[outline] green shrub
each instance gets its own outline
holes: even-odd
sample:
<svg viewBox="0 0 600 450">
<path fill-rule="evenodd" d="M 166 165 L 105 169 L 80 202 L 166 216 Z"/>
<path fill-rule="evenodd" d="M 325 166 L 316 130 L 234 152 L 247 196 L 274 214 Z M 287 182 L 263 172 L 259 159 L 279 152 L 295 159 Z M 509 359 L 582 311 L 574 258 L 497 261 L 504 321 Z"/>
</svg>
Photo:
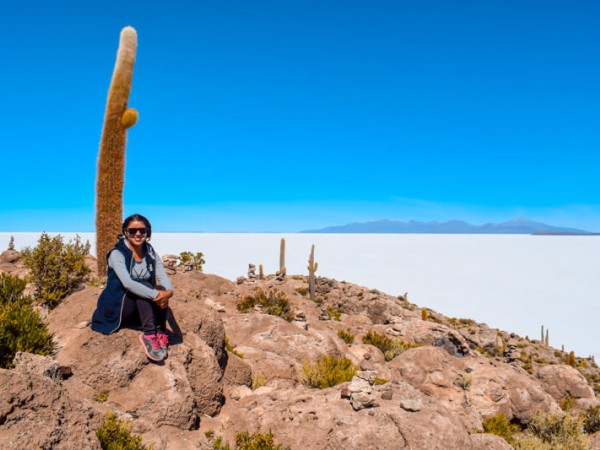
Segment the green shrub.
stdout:
<svg viewBox="0 0 600 450">
<path fill-rule="evenodd" d="M 28 247 L 22 252 L 23 262 L 31 271 L 32 282 L 34 286 L 34 298 L 43 304 L 51 308 L 55 307 L 67 296 L 76 290 L 86 279 L 90 271 L 84 261 L 89 252 L 90 246 L 89 242 L 82 244 L 78 235 L 74 240 L 64 245 L 62 236 L 58 235 L 52 238 L 47 233 L 43 233 L 38 241 L 38 245 L 32 249 Z"/>
<path fill-rule="evenodd" d="M 225 338 L 225 347 L 227 351 L 239 357 L 240 358 L 244 358 L 244 355 L 240 352 L 236 350 L 235 349 L 233 345 L 230 342 L 227 336 Z"/>
<path fill-rule="evenodd" d="M 586 433 L 591 434 L 595 433 L 600 431 L 600 406 L 595 406 L 589 408 L 586 412 L 582 414 L 583 424 L 583 428 Z"/>
<path fill-rule="evenodd" d="M 306 296 L 308 293 L 309 292 L 308 288 L 304 287 L 298 287 L 300 288 L 296 288 L 296 292 L 301 295 L 304 296 Z"/>
<path fill-rule="evenodd" d="M 281 317 L 287 321 L 291 321 L 295 318 L 289 301 L 283 292 L 275 290 L 271 290 L 265 293 L 262 289 L 258 288 L 255 292 L 255 296 L 244 296 L 237 304 L 237 309 L 241 312 L 250 312 L 254 310 L 255 306 L 260 306 L 265 313 Z"/>
<path fill-rule="evenodd" d="M 575 398 L 569 394 L 564 398 L 559 403 L 564 412 L 569 412 L 575 400 Z"/>
<path fill-rule="evenodd" d="M 567 415 L 559 415 L 555 416 L 544 414 L 538 414 L 530 422 L 524 435 L 520 438 L 514 440 L 514 447 L 521 450 L 537 443 L 542 448 L 550 448 L 554 450 L 583 450 L 588 448 L 586 438 L 581 432 L 581 423 Z"/>
<path fill-rule="evenodd" d="M 236 442 L 236 449 L 243 450 L 288 450 L 289 446 L 284 448 L 281 444 L 276 444 L 274 441 L 272 432 L 270 431 L 265 435 L 259 433 L 249 434 L 246 432 L 236 434 L 235 438 Z"/>
<path fill-rule="evenodd" d="M 266 381 L 265 378 L 259 375 L 252 375 L 252 390 L 255 390 L 261 387 L 266 385 Z"/>
<path fill-rule="evenodd" d="M 519 426 L 511 423 L 507 418 L 504 413 L 499 413 L 494 416 L 484 419 L 482 424 L 484 433 L 491 433 L 499 436 L 507 440 L 509 440 L 513 435 L 521 430 Z"/>
<path fill-rule="evenodd" d="M 23 294 L 25 282 L 17 277 L 4 274 L 0 274 L 0 368 L 11 368 L 14 356 L 18 351 L 46 355 L 51 354 L 53 350 L 52 336 L 47 329 L 37 312 L 33 309 L 31 299 Z"/>
<path fill-rule="evenodd" d="M 341 319 L 341 312 L 337 307 L 331 306 L 327 306 L 326 310 L 325 311 L 327 315 L 327 317 L 331 320 L 340 321 Z"/>
<path fill-rule="evenodd" d="M 107 277 L 105 276 L 99 277 L 101 276 L 93 276 L 86 283 L 88 287 L 99 287 L 104 288 L 106 285 L 107 281 Z"/>
<path fill-rule="evenodd" d="M 239 433 L 235 434 L 235 447 L 232 449 L 228 443 L 224 442 L 221 436 L 215 438 L 212 443 L 212 450 L 289 450 L 289 447 L 282 447 L 282 445 L 274 443 L 274 437 L 271 431 L 266 434 L 257 433 L 251 434 L 247 432 Z M 214 432 L 211 431 L 210 436 L 206 432 L 205 434 L 209 440 L 214 437 Z"/>
<path fill-rule="evenodd" d="M 104 391 L 100 391 L 95 397 L 95 401 L 99 403 L 105 403 L 108 399 L 109 393 L 110 392 L 102 390 Z"/>
<path fill-rule="evenodd" d="M 363 343 L 372 345 L 380 349 L 383 353 L 386 361 L 390 361 L 399 354 L 408 349 L 411 348 L 419 347 L 419 344 L 410 343 L 397 338 L 392 339 L 384 335 L 373 332 L 368 332 L 362 339 Z"/>
<path fill-rule="evenodd" d="M 203 266 L 206 262 L 204 256 L 202 252 L 198 252 L 194 254 L 188 251 L 185 251 L 179 254 L 179 264 L 184 266 L 188 266 L 194 270 L 203 271 Z"/>
<path fill-rule="evenodd" d="M 358 370 L 349 359 L 326 355 L 318 360 L 314 365 L 306 361 L 303 366 L 303 373 L 305 378 L 304 382 L 310 387 L 322 389 L 334 386 L 347 381 L 351 381 Z"/>
<path fill-rule="evenodd" d="M 469 374 L 464 374 L 457 382 L 458 386 L 462 388 L 462 389 L 466 391 L 470 391 L 471 390 L 472 380 L 472 376 Z"/>
<path fill-rule="evenodd" d="M 384 378 L 376 377 L 374 379 L 374 384 L 377 385 L 383 385 L 389 382 L 389 380 Z"/>
<path fill-rule="evenodd" d="M 355 335 L 351 333 L 352 332 L 348 329 L 347 331 L 342 330 L 338 330 L 337 335 L 345 342 L 349 345 L 353 343 L 354 341 Z"/>
<path fill-rule="evenodd" d="M 205 435 L 207 439 L 212 439 L 214 437 L 215 433 L 215 431 L 211 429 L 206 431 L 205 430 L 204 435 Z"/>
<path fill-rule="evenodd" d="M 135 435 L 131 433 L 129 424 L 118 419 L 114 414 L 108 413 L 105 417 L 103 422 L 95 433 L 103 450 L 145 450 L 150 449 L 143 445 L 141 436 Z"/>
<path fill-rule="evenodd" d="M 0 303 L 5 304 L 9 303 L 13 301 L 17 301 L 23 297 L 23 292 L 26 286 L 26 281 L 16 276 L 12 276 L 8 274 L 0 273 Z"/>
</svg>

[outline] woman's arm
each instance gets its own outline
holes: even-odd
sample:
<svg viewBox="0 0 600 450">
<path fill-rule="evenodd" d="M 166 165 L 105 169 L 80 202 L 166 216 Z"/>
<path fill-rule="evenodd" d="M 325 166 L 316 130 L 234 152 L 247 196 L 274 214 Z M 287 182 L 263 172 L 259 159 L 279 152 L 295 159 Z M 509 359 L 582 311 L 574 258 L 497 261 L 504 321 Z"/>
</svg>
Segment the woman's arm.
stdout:
<svg viewBox="0 0 600 450">
<path fill-rule="evenodd" d="M 173 287 L 167 275 L 163 264 L 162 259 L 159 255 L 155 253 L 156 257 L 156 261 L 155 265 L 156 269 L 156 280 L 157 284 L 163 287 L 167 291 L 173 291 Z"/>
<path fill-rule="evenodd" d="M 108 260 L 108 264 L 115 272 L 117 276 L 126 290 L 139 297 L 150 299 L 155 299 L 159 292 L 132 279 L 128 267 L 126 267 L 125 257 L 120 251 L 112 251 Z"/>
</svg>

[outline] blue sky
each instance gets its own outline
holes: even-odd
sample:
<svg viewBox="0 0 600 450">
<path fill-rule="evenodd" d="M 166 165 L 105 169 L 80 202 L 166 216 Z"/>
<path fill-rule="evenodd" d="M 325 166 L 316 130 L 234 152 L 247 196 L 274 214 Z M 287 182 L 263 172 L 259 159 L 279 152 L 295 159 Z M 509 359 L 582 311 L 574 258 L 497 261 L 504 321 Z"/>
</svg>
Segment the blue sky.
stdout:
<svg viewBox="0 0 600 450">
<path fill-rule="evenodd" d="M 176 1 L 22 1 L 3 4 L 0 20 L 0 82 L 4 88 L 0 103 L 1 159 L 0 231 L 93 231 L 96 162 L 106 100 L 121 28 L 131 24 L 138 32 L 138 48 L 130 106 L 140 111 L 139 123 L 129 131 L 126 160 L 125 213 L 141 212 L 149 217 L 157 231 L 209 231 L 288 232 L 367 220 L 464 220 L 481 223 L 522 217 L 597 231 L 600 223 L 600 61 L 600 3 L 593 1 L 326 1 Z"/>
</svg>

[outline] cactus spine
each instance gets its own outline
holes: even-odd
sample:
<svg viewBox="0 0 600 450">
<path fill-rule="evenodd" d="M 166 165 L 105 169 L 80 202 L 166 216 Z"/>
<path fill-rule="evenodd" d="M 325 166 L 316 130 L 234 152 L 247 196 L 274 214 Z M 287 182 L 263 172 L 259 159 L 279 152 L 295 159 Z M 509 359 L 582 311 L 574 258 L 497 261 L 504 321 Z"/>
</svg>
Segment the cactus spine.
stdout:
<svg viewBox="0 0 600 450">
<path fill-rule="evenodd" d="M 279 264 L 280 268 L 279 271 L 284 277 L 286 273 L 285 260 L 285 240 L 286 239 L 282 238 L 280 244 L 280 260 Z"/>
<path fill-rule="evenodd" d="M 131 88 L 137 45 L 137 33 L 133 27 L 125 27 L 121 32 L 117 57 L 109 89 L 98 159 L 98 167 L 96 187 L 96 244 L 98 267 L 98 275 L 106 275 L 106 261 L 105 256 L 115 243 L 116 238 L 121 231 L 121 225 L 123 213 L 123 194 L 126 138 L 126 129 L 134 125 L 137 120 L 137 112 L 133 109 L 128 109 L 128 102 Z"/>
<path fill-rule="evenodd" d="M 308 262 L 307 268 L 309 272 L 309 291 L 311 300 L 315 300 L 316 294 L 315 271 L 316 273 L 319 264 L 314 262 L 314 251 L 315 247 L 314 243 L 311 247 L 311 250 Z"/>
</svg>

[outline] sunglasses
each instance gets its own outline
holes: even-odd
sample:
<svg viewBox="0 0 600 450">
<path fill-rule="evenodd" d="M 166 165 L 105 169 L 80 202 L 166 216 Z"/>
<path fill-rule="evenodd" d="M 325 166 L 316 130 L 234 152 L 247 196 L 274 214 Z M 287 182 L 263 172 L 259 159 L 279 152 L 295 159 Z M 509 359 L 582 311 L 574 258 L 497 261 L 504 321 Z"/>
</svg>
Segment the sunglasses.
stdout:
<svg viewBox="0 0 600 450">
<path fill-rule="evenodd" d="M 138 232 L 142 235 L 146 235 L 148 230 L 146 229 L 148 228 L 127 228 L 126 231 L 130 236 L 133 236 L 137 234 Z"/>
</svg>

